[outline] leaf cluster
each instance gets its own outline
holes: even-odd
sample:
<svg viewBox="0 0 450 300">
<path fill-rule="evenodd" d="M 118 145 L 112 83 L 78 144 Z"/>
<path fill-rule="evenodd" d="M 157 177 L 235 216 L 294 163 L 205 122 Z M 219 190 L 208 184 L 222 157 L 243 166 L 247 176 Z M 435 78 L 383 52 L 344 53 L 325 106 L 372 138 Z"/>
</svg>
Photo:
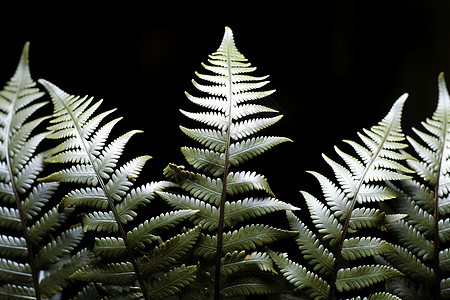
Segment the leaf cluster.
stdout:
<svg viewBox="0 0 450 300">
<path fill-rule="evenodd" d="M 162 171 L 167 180 L 147 181 L 141 174 L 151 157 L 144 155 L 129 159 L 125 154 L 127 143 L 142 131 L 132 130 L 117 136 L 115 132 L 121 118 L 110 118 L 116 110 L 100 111 L 103 100 L 69 94 L 45 79 L 38 80 L 44 91 L 31 78 L 28 61 L 29 43 L 25 44 L 16 72 L 0 93 L 0 299 L 41 299 L 59 295 L 73 299 L 165 299 L 173 296 L 183 299 L 218 299 L 270 295 L 275 299 L 450 299 L 450 100 L 443 74 L 438 77 L 439 99 L 434 114 L 422 123 L 424 130 L 412 129 L 418 138 L 405 137 L 401 127 L 402 111 L 408 94 L 401 96 L 378 124 L 357 133 L 360 141 L 344 140 L 343 148 L 334 147 L 338 160 L 322 155 L 333 175 L 308 171 L 319 183 L 323 195 L 318 197 L 301 190 L 308 212 L 298 212 L 299 208 L 276 197 L 266 176 L 243 168 L 244 164 L 280 144 L 292 141 L 284 137 L 266 135 L 268 128 L 280 121 L 283 115 L 263 102 L 275 92 L 266 89 L 268 76 L 254 76 L 256 69 L 237 49 L 231 29 L 226 27 L 219 49 L 210 55 L 192 82 L 195 92 L 185 94 L 195 110 L 180 112 L 199 128 L 180 127 L 181 131 L 198 144 L 181 148 L 182 155 L 191 168 L 171 163 Z M 293 237 L 299 249 L 294 254 L 278 248 L 277 241 Z M 268 215 L 285 218 L 291 230 L 269 221 Z M 40 100 L 46 93 L 53 106 L 53 113 L 41 112 L 48 102 Z M 155 212 L 153 201 L 165 203 L 168 210 Z M 417 157 L 407 153 L 410 144 Z"/>
</svg>

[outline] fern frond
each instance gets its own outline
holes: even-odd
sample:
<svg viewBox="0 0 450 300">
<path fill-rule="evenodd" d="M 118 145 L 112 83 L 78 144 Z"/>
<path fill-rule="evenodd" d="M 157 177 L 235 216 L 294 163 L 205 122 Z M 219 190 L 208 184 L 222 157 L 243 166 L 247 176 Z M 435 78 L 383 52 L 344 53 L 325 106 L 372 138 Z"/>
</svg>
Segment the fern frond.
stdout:
<svg viewBox="0 0 450 300">
<path fill-rule="evenodd" d="M 237 49 L 231 29 L 226 26 L 224 36 L 218 50 L 210 55 L 207 63 L 202 63 L 203 71 L 194 73 L 199 78 L 191 81 L 198 94 L 186 93 L 187 100 L 202 108 L 200 112 L 180 110 L 183 115 L 192 120 L 207 126 L 207 128 L 188 128 L 180 126 L 181 131 L 201 145 L 197 147 L 182 147 L 181 151 L 186 161 L 199 172 L 187 171 L 185 167 L 169 164 L 164 171 L 164 175 L 177 183 L 184 193 L 160 192 L 159 196 L 175 209 L 198 211 L 189 220 L 195 224 L 200 225 L 211 234 L 202 234 L 198 245 L 194 251 L 200 259 L 200 270 L 210 274 L 214 273 L 214 279 L 202 285 L 214 285 L 214 298 L 219 299 L 220 295 L 243 295 L 274 291 L 267 281 L 252 277 L 245 278 L 239 275 L 249 268 L 255 266 L 253 262 L 242 262 L 233 267 L 229 265 L 232 260 L 259 254 L 256 250 L 269 242 L 295 235 L 297 233 L 263 225 L 241 225 L 244 221 L 281 210 L 298 210 L 295 206 L 282 202 L 276 198 L 264 175 L 238 169 L 246 162 L 262 154 L 277 145 L 292 140 L 282 137 L 257 135 L 260 131 L 278 122 L 282 117 L 278 111 L 255 101 L 273 94 L 274 90 L 263 90 L 268 83 L 267 76 L 253 76 L 255 69 Z M 191 290 L 190 294 L 200 297 L 203 292 Z M 220 285 L 223 280 L 224 289 L 220 292 Z M 227 228 L 234 228 L 229 232 L 223 232 Z M 247 193 L 251 194 L 245 198 L 240 196 Z M 215 267 L 211 263 L 215 257 Z M 198 276 L 203 279 L 208 276 Z M 233 196 L 233 201 L 228 200 Z M 267 284 L 266 290 L 263 283 Z"/>
<path fill-rule="evenodd" d="M 395 222 L 405 217 L 405 213 L 389 215 L 379 209 L 373 207 L 371 203 L 385 201 L 404 196 L 402 192 L 386 183 L 386 181 L 404 181 L 412 178 L 407 174 L 413 172 L 402 164 L 412 157 L 404 151 L 407 146 L 400 124 L 403 105 L 407 96 L 403 95 L 394 104 L 386 116 L 376 125 L 369 130 L 365 129 L 358 134 L 363 144 L 348 140 L 344 141 L 351 146 L 357 155 L 353 156 L 336 147 L 335 151 L 344 162 L 344 165 L 323 154 L 324 161 L 332 168 L 336 181 L 330 180 L 325 176 L 316 172 L 310 172 L 318 181 L 322 189 L 324 202 L 306 192 L 301 191 L 309 211 L 316 232 L 310 229 L 291 212 L 286 213 L 292 230 L 300 232 L 296 241 L 303 257 L 317 274 L 310 273 L 306 267 L 301 266 L 302 271 L 295 273 L 290 269 L 295 264 L 287 259 L 283 264 L 281 255 L 272 255 L 278 266 L 285 269 L 280 271 L 287 280 L 302 287 L 307 296 L 318 298 L 336 299 L 346 292 L 355 289 L 366 289 L 376 283 L 401 275 L 400 270 L 382 265 L 366 266 L 366 260 L 371 257 L 396 252 L 396 248 L 390 243 L 377 236 L 367 236 L 358 233 L 365 228 L 375 228 L 383 230 L 391 223 L 395 226 Z M 313 289 L 304 282 L 306 276 L 310 280 L 317 277 L 327 283 L 328 292 L 311 296 Z"/>
<path fill-rule="evenodd" d="M 49 129 L 53 131 L 47 138 L 63 140 L 51 152 L 51 156 L 45 160 L 50 163 L 65 164 L 63 168 L 41 179 L 44 182 L 54 181 L 75 183 L 82 186 L 67 193 L 61 202 L 65 207 L 76 206 L 81 209 L 83 231 L 94 231 L 103 232 L 102 236 L 91 241 L 91 246 L 98 260 L 86 265 L 72 276 L 73 280 L 90 281 L 111 285 L 120 290 L 129 288 L 136 280 L 139 284 L 141 295 L 148 300 L 147 281 L 155 274 L 169 271 L 167 263 L 173 267 L 181 264 L 181 257 L 188 253 L 198 236 L 190 234 L 178 235 L 164 244 L 160 235 L 165 231 L 173 228 L 183 220 L 195 214 L 197 210 L 184 210 L 147 219 L 136 224 L 136 219 L 143 208 L 156 198 L 159 192 L 177 185 L 167 181 L 153 182 L 134 187 L 147 161 L 151 159 L 149 155 L 139 156 L 122 164 L 121 160 L 124 150 L 131 138 L 142 131 L 132 130 L 114 139 L 109 136 L 113 128 L 122 118 L 117 118 L 109 122 L 104 120 L 115 110 L 97 113 L 102 101 L 96 101 L 91 97 L 82 97 L 69 95 L 48 81 L 40 80 L 51 96 L 55 108 Z M 153 253 L 153 257 L 164 260 L 166 264 L 151 264 L 148 259 L 145 264 L 144 253 Z M 160 245 L 155 248 L 149 249 L 155 241 Z M 188 236 L 195 236 L 186 242 Z M 175 244 L 180 248 L 173 250 Z"/>
<path fill-rule="evenodd" d="M 228 252 L 222 260 L 221 265 L 221 272 L 222 276 L 230 276 L 237 273 L 254 271 L 259 270 L 266 272 L 276 273 L 272 261 L 268 255 L 268 254 L 260 252 L 255 252 L 248 254 L 244 251 L 235 251 L 233 252 Z"/>
<path fill-rule="evenodd" d="M 369 265 L 358 266 L 358 267 L 342 269 L 339 270 L 337 275 L 336 286 L 337 290 L 341 292 L 345 290 L 348 291 L 350 290 L 361 289 L 368 287 L 378 282 L 384 281 L 390 278 L 402 275 L 403 274 L 394 268 L 386 266 L 375 265 L 367 266 Z"/>
<path fill-rule="evenodd" d="M 139 262 L 142 266 L 142 270 L 143 274 L 151 274 L 156 273 L 159 271 L 165 271 L 169 269 L 183 258 L 195 244 L 200 234 L 201 226 L 197 226 L 187 232 L 176 236 L 156 247 L 145 257 Z"/>
<path fill-rule="evenodd" d="M 254 277 L 247 277 L 243 279 L 238 279 L 230 282 L 225 286 L 221 289 L 221 295 L 228 297 L 246 296 L 253 295 L 261 295 L 276 294 L 280 289 L 279 285 L 275 282 L 269 282 L 260 278 Z"/>
<path fill-rule="evenodd" d="M 149 282 L 148 287 L 148 295 L 149 299 L 164 299 L 168 297 L 176 294 L 180 292 L 184 287 L 188 286 L 195 280 L 197 275 L 198 267 L 194 265 L 195 266 L 183 266 L 172 270 L 161 277 L 153 280 Z"/>
<path fill-rule="evenodd" d="M 285 278 L 292 284 L 293 284 L 298 291 L 304 291 L 311 299 L 318 300 L 328 299 L 328 296 L 330 288 L 326 281 L 322 279 L 317 275 L 309 271 L 304 267 L 292 261 L 288 258 L 286 254 L 278 254 L 270 250 L 267 252 L 278 267 Z"/>
<path fill-rule="evenodd" d="M 448 133 L 450 126 L 450 99 L 442 72 L 438 79 L 439 96 L 437 106 L 431 118 L 426 119 L 422 124 L 425 130 L 414 130 L 420 141 L 408 136 L 408 140 L 418 155 L 418 159 L 408 159 L 409 166 L 418 174 L 417 178 L 403 182 L 401 187 L 407 195 L 395 203 L 395 207 L 399 213 L 403 213 L 409 216 L 403 220 L 389 225 L 388 229 L 399 242 L 398 254 L 385 256 L 389 262 L 400 269 L 406 276 L 405 280 L 394 283 L 392 292 L 397 292 L 402 296 L 401 287 L 408 291 L 410 299 L 420 297 L 419 292 L 424 291 L 435 298 L 447 299 L 447 282 L 450 277 L 447 266 L 450 226 L 448 205 L 449 185 L 449 177 L 448 173 L 450 164 L 449 155 L 450 138 Z M 419 278 L 423 284 L 422 290 L 410 288 Z"/>
<path fill-rule="evenodd" d="M 58 211 L 57 204 L 51 200 L 58 187 L 58 183 L 37 183 L 37 178 L 44 169 L 46 152 L 41 153 L 37 152 L 42 141 L 49 132 L 42 132 L 40 127 L 50 116 L 34 117 L 47 102 L 34 102 L 44 96 L 31 77 L 28 59 L 29 43 L 25 43 L 16 72 L 0 93 L 0 227 L 2 234 L 0 238 L 0 277 L 2 278 L 0 286 L 0 299 L 38 299 L 55 295 L 62 287 L 70 284 L 69 276 L 82 266 L 78 265 L 69 271 L 59 274 L 58 282 L 50 288 L 46 283 L 51 276 L 51 272 L 60 268 L 59 260 L 67 260 L 69 264 L 76 261 L 73 255 L 83 239 L 83 234 L 79 226 L 66 229 L 74 224 L 67 224 L 67 220 L 72 210 L 64 209 Z"/>
<path fill-rule="evenodd" d="M 255 250 L 256 248 L 280 239 L 296 236 L 297 232 L 278 229 L 267 225 L 255 224 L 257 225 L 249 225 L 234 231 L 226 233 L 223 238 L 223 249 L 224 253 L 245 250 Z M 196 255 L 208 258 L 213 258 L 216 254 L 217 236 L 204 235 L 200 238 L 198 247 L 195 251 Z"/>
</svg>

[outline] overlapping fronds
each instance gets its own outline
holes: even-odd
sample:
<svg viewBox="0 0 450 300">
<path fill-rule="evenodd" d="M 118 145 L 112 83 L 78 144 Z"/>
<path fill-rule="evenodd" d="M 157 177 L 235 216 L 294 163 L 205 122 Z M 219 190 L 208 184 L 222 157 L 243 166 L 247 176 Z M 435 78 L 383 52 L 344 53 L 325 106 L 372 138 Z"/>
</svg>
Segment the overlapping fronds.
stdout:
<svg viewBox="0 0 450 300">
<path fill-rule="evenodd" d="M 177 183 L 184 193 L 165 192 L 159 193 L 164 200 L 175 209 L 189 209 L 199 211 L 189 219 L 195 224 L 199 224 L 205 229 L 195 253 L 204 262 L 200 264 L 206 272 L 213 272 L 212 263 L 215 258 L 215 299 L 218 299 L 220 292 L 224 296 L 230 296 L 268 293 L 273 292 L 275 286 L 267 284 L 264 278 L 242 276 L 248 269 L 260 269 L 267 274 L 273 272 L 270 260 L 264 252 L 255 252 L 265 244 L 291 236 L 294 232 L 278 229 L 268 225 L 254 224 L 243 226 L 241 223 L 272 212 L 298 208 L 276 199 L 265 177 L 255 172 L 242 171 L 238 168 L 245 162 L 261 154 L 279 144 L 290 140 L 284 137 L 255 135 L 260 131 L 272 125 L 282 118 L 278 111 L 260 104 L 256 101 L 273 94 L 273 90 L 260 90 L 268 84 L 267 76 L 257 77 L 250 74 L 256 70 L 236 48 L 232 31 L 226 26 L 224 37 L 218 50 L 209 56 L 208 63 L 202 64 L 206 74 L 196 72 L 198 79 L 191 81 L 200 96 L 185 93 L 189 100 L 203 109 L 199 112 L 180 111 L 187 117 L 197 122 L 205 124 L 206 128 L 188 128 L 181 126 L 181 130 L 188 136 L 199 143 L 201 147 L 183 147 L 181 151 L 187 162 L 201 173 L 188 171 L 182 166 L 169 164 L 164 171 L 165 176 Z M 197 292 L 191 291 L 190 297 L 205 297 L 207 290 Z M 250 196 L 239 199 L 244 192 Z M 225 283 L 220 291 L 220 281 Z M 224 233 L 224 229 L 234 229 Z M 233 266 L 229 265 L 233 259 Z"/>
<path fill-rule="evenodd" d="M 431 118 L 422 123 L 424 131 L 414 129 L 414 131 L 421 140 L 420 142 L 413 138 L 408 136 L 408 140 L 418 155 L 418 160 L 408 160 L 409 166 L 419 174 L 415 179 L 402 182 L 401 188 L 408 196 L 401 199 L 394 204 L 398 212 L 406 214 L 407 218 L 388 226 L 389 231 L 395 236 L 399 243 L 398 252 L 387 255 L 388 261 L 404 273 L 407 277 L 392 282 L 389 287 L 403 299 L 427 299 L 431 297 L 435 299 L 450 299 L 449 285 L 450 279 L 450 266 L 448 262 L 450 257 L 449 244 L 450 221 L 449 198 L 450 177 L 449 173 L 450 165 L 450 100 L 443 73 L 438 78 L 439 96 L 437 107 Z"/>
<path fill-rule="evenodd" d="M 47 133 L 39 125 L 49 117 L 34 117 L 38 110 L 44 106 L 47 102 L 35 102 L 45 94 L 38 89 L 30 74 L 28 59 L 29 42 L 24 48 L 15 74 L 0 93 L 0 256 L 0 299 L 38 299 L 50 297 L 69 285 L 69 276 L 82 266 L 90 261 L 91 255 L 83 250 L 77 254 L 73 253 L 84 237 L 80 226 L 71 228 L 66 223 L 72 209 L 57 210 L 57 204 L 51 199 L 58 187 L 58 183 L 37 183 L 37 178 L 44 168 L 44 154 L 37 152 L 39 145 Z"/>
<path fill-rule="evenodd" d="M 68 193 L 62 200 L 61 204 L 68 207 L 77 206 L 83 212 L 82 217 L 83 230 L 101 234 L 92 241 L 93 252 L 101 261 L 84 267 L 73 275 L 73 279 L 97 283 L 88 287 L 105 296 L 110 292 L 117 295 L 132 288 L 136 292 L 124 294 L 121 299 L 133 299 L 138 296 L 147 299 L 154 299 L 154 294 L 167 295 L 173 294 L 195 279 L 197 266 L 182 266 L 182 260 L 195 243 L 199 235 L 200 226 L 166 241 L 160 236 L 163 232 L 173 228 L 183 220 L 192 216 L 197 211 L 188 209 L 160 215 L 143 221 L 136 220 L 142 209 L 155 198 L 156 193 L 174 185 L 167 181 L 153 182 L 134 187 L 145 164 L 152 157 L 141 156 L 124 163 L 120 160 L 127 142 L 139 131 L 132 130 L 111 141 L 110 134 L 120 117 L 102 125 L 104 119 L 115 110 L 95 113 L 103 101 L 96 101 L 91 97 L 82 97 L 69 95 L 48 81 L 40 80 L 51 96 L 54 106 L 52 125 L 48 129 L 53 132 L 46 137 L 64 140 L 50 152 L 47 162 L 64 164 L 65 168 L 40 179 L 44 182 L 58 182 L 73 183 L 78 187 Z M 153 275 L 160 272 L 169 272 L 155 282 Z M 133 287 L 137 281 L 140 287 Z"/>
<path fill-rule="evenodd" d="M 404 142 L 405 138 L 401 130 L 401 113 L 407 95 L 403 95 L 395 103 L 385 118 L 377 125 L 358 134 L 364 144 L 346 141 L 355 151 L 360 158 L 352 156 L 337 148 L 336 152 L 344 161 L 346 165 L 342 165 L 323 155 L 324 159 L 334 172 L 336 182 L 316 172 L 310 172 L 320 183 L 324 197 L 324 202 L 306 192 L 302 192 L 307 204 L 315 230 L 309 229 L 307 224 L 295 216 L 293 212 L 286 212 L 292 230 L 300 232 L 296 240 L 301 253 L 310 266 L 302 266 L 288 259 L 286 255 L 269 252 L 283 275 L 295 286 L 297 291 L 314 299 L 340 299 L 347 291 L 364 289 L 390 278 L 401 275 L 400 271 L 389 266 L 367 263 L 367 258 L 386 253 L 395 252 L 395 247 L 386 241 L 372 233 L 368 236 L 364 228 L 385 230 L 386 224 L 401 219 L 403 215 L 387 215 L 371 203 L 385 201 L 403 195 L 397 191 L 387 186 L 384 181 L 401 181 L 411 178 L 407 173 L 411 171 L 400 163 L 411 157 L 402 150 L 408 146 Z M 386 299 L 397 299 L 390 294 Z"/>
</svg>

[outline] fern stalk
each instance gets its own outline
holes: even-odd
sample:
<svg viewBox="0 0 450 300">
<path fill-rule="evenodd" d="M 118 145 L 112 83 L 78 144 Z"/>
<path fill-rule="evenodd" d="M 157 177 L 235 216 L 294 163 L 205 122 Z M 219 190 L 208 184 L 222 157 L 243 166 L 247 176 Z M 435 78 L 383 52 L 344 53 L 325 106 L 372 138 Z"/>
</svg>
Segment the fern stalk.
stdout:
<svg viewBox="0 0 450 300">
<path fill-rule="evenodd" d="M 114 204 L 114 201 L 109 194 L 103 179 L 99 173 L 94 163 L 94 160 L 88 148 L 77 118 L 65 100 L 59 97 L 53 100 L 58 100 L 63 106 L 68 113 L 75 126 L 78 137 L 81 142 L 82 147 L 88 158 L 89 163 L 92 167 L 93 170 L 102 190 L 103 190 L 107 200 L 109 207 L 111 210 L 118 227 L 119 232 L 124 242 L 125 247 L 129 256 L 130 261 L 136 274 L 136 277 L 140 286 L 143 296 L 147 300 L 149 300 L 148 294 L 144 280 L 135 256 L 133 250 L 127 237 L 127 235 L 124 229 L 118 213 Z M 58 91 L 57 91 L 55 86 L 47 81 L 42 79 L 38 81 L 50 92 L 50 94 L 55 96 L 59 95 Z"/>
<path fill-rule="evenodd" d="M 225 211 L 225 205 L 227 193 L 226 189 L 230 163 L 229 160 L 230 155 L 229 150 L 231 142 L 231 132 L 233 99 L 232 96 L 232 79 L 231 56 L 230 52 L 232 40 L 231 31 L 227 30 L 224 39 L 227 44 L 227 58 L 228 80 L 228 93 L 227 100 L 229 105 L 228 114 L 225 149 L 224 168 L 224 172 L 222 182 L 222 187 L 219 211 L 219 220 L 217 232 L 217 251 L 215 267 L 215 279 L 214 300 L 220 300 L 220 288 L 221 266 L 223 239 L 223 235 Z"/>
<path fill-rule="evenodd" d="M 12 161 L 10 147 L 11 128 L 13 116 L 16 111 L 15 107 L 20 94 L 23 90 L 30 77 L 28 62 L 28 57 L 29 43 L 26 43 L 23 49 L 18 68 L 13 78 L 18 78 L 19 80 L 17 90 L 11 102 L 7 119 L 5 122 L 5 131 L 6 133 L 4 142 L 7 146 L 5 151 L 7 167 L 16 204 L 18 211 L 20 217 L 23 235 L 26 242 L 28 256 L 35 292 L 36 299 L 40 300 L 39 275 L 36 266 L 31 241 L 28 232 L 27 221 L 22 209 L 20 197 L 17 189 L 16 182 L 12 167 Z"/>
</svg>

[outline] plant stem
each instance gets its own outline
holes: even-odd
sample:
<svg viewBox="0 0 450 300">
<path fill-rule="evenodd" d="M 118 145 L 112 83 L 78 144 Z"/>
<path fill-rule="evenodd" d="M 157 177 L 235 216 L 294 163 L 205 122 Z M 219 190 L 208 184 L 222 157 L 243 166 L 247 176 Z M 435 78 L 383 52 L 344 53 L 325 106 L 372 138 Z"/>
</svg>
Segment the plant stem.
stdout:
<svg viewBox="0 0 450 300">
<path fill-rule="evenodd" d="M 228 102 L 229 106 L 228 111 L 228 117 L 226 135 L 225 155 L 224 162 L 224 172 L 222 182 L 222 187 L 219 211 L 219 220 L 217 232 L 217 244 L 216 257 L 214 283 L 214 300 L 220 300 L 221 276 L 220 272 L 221 264 L 223 241 L 223 232 L 225 212 L 225 205 L 227 193 L 227 180 L 229 169 L 230 164 L 229 159 L 230 154 L 229 152 L 231 140 L 232 111 L 233 104 L 232 80 L 230 44 L 226 46 L 227 54 L 228 82 Z M 228 40 L 228 43 L 232 42 Z"/>
<path fill-rule="evenodd" d="M 439 191 L 440 183 L 443 161 L 447 156 L 445 152 L 446 147 L 447 133 L 448 128 L 447 127 L 448 122 L 447 117 L 447 113 L 444 113 L 443 128 L 443 136 L 441 142 L 440 149 L 442 150 L 439 154 L 439 163 L 436 174 L 437 174 L 436 184 L 434 190 L 434 222 L 433 226 L 434 232 L 434 266 L 433 266 L 435 274 L 434 287 L 435 294 L 433 299 L 440 300 L 440 270 L 439 249 L 440 245 L 439 230 L 439 220 L 440 216 L 439 211 Z M 447 111 L 447 107 L 445 107 L 444 111 Z M 448 102 L 444 101 L 444 105 Z"/>
<path fill-rule="evenodd" d="M 343 261 L 342 252 L 344 242 L 347 234 L 352 213 L 356 204 L 358 195 L 361 188 L 365 181 L 367 175 L 372 168 L 373 163 L 377 160 L 385 142 L 386 142 L 389 135 L 392 129 L 393 123 L 391 122 L 389 126 L 381 140 L 377 149 L 373 154 L 364 171 L 364 172 L 358 182 L 356 190 L 353 199 L 351 199 L 351 204 L 348 210 L 344 224 L 342 234 L 338 244 L 338 247 L 336 251 L 335 260 L 333 271 L 330 278 L 330 293 L 328 299 L 331 300 L 337 300 L 337 291 L 336 287 L 337 275 L 338 271 L 341 267 Z"/>
</svg>

